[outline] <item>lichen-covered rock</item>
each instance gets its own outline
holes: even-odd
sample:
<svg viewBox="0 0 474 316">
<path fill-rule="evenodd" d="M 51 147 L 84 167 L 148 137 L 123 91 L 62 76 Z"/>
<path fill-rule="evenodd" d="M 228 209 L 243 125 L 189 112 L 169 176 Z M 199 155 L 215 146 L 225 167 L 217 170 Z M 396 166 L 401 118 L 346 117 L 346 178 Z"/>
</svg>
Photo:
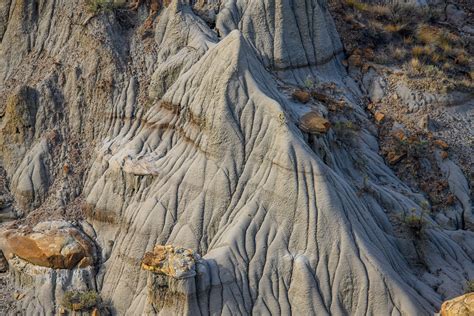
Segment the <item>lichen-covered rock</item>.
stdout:
<svg viewBox="0 0 474 316">
<path fill-rule="evenodd" d="M 438 139 L 434 141 L 434 144 L 439 148 L 445 150 L 449 149 L 449 144 L 442 140 Z"/>
<path fill-rule="evenodd" d="M 147 252 L 144 257 L 141 264 L 142 269 L 153 272 L 154 273 L 161 274 L 178 279 L 188 278 L 196 275 L 195 266 L 196 260 L 199 260 L 199 256 L 192 250 L 179 247 L 175 247 L 170 245 L 165 246 L 157 245 L 152 252 Z"/>
<path fill-rule="evenodd" d="M 440 314 L 442 316 L 470 316 L 474 315 L 474 293 L 469 293 L 464 295 L 463 295 L 444 302 L 441 307 Z"/>
<path fill-rule="evenodd" d="M 18 257 L 34 265 L 56 269 L 71 269 L 77 266 L 82 267 L 91 266 L 94 262 L 94 246 L 90 240 L 81 232 L 66 222 L 57 221 L 51 222 L 43 222 L 38 224 L 30 231 L 23 231 L 15 229 L 4 231 L 1 236 L 2 240 L 0 246 L 4 252 L 7 258 Z"/>
<path fill-rule="evenodd" d="M 391 151 L 387 154 L 387 159 L 390 165 L 393 165 L 397 163 L 406 156 L 406 153 L 403 153 Z"/>
</svg>

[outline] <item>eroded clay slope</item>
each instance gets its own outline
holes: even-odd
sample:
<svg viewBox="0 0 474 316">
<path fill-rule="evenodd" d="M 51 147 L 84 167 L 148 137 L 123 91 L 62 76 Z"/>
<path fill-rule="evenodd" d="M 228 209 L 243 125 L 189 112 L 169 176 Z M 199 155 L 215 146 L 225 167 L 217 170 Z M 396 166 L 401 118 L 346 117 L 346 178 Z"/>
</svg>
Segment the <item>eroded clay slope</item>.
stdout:
<svg viewBox="0 0 474 316">
<path fill-rule="evenodd" d="M 202 9 L 205 3 L 175 0 L 163 8 L 152 30 L 143 29 L 140 23 L 147 17 L 145 6 L 135 16 L 106 13 L 96 15 L 72 9 L 63 1 L 45 1 L 36 6 L 20 1 L 3 4 L 0 31 L 4 32 L 0 54 L 0 77 L 6 95 L 12 94 L 0 122 L 2 134 L 9 136 L 0 141 L 1 160 L 10 179 L 12 195 L 28 217 L 16 225 L 58 217 L 72 221 L 95 242 L 100 253 L 93 269 L 61 271 L 45 268 L 38 269 L 14 256 L 7 258 L 20 287 L 32 289 L 20 306 L 29 313 L 49 314 L 59 311 L 59 300 L 64 291 L 84 288 L 97 290 L 112 312 L 121 315 L 161 312 L 149 308 L 151 272 L 140 269 L 143 256 L 157 245 L 171 244 L 196 251 L 202 257 L 196 265 L 197 275 L 169 289 L 167 296 L 175 296 L 161 313 L 181 313 L 185 304 L 191 314 L 240 314 L 429 315 L 438 308 L 445 297 L 460 294 L 464 280 L 473 278 L 474 234 L 452 223 L 468 220 L 469 187 L 453 182 L 458 200 L 449 211 L 450 224 L 440 224 L 428 216 L 422 239 L 414 240 L 399 221 L 405 214 L 422 213 L 426 201 L 396 177 L 380 156 L 375 130 L 363 109 L 360 89 L 339 62 L 341 46 L 324 2 L 313 0 L 224 1 L 212 8 L 220 38 Z M 316 97 L 305 104 L 294 101 L 288 93 L 295 83 L 303 83 L 309 74 L 319 83 L 333 86 L 342 108 L 336 111 Z M 334 123 L 327 132 L 314 134 L 301 131 L 298 121 L 308 112 Z M 460 181 L 464 179 L 458 167 L 447 159 L 445 168 Z M 16 41 L 17 55 L 3 45 L 5 41 Z M 74 212 L 77 200 L 81 200 L 81 218 Z M 349 128 L 346 122 L 354 122 L 358 128 Z M 30 33 L 28 40 L 18 36 Z"/>
</svg>

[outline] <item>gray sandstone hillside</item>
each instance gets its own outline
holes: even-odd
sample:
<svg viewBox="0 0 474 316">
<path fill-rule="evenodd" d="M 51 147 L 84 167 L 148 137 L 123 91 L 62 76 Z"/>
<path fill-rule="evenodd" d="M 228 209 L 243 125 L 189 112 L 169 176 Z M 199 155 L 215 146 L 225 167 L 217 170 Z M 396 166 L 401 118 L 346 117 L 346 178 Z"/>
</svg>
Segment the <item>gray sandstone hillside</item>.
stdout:
<svg viewBox="0 0 474 316">
<path fill-rule="evenodd" d="M 439 310 L 443 300 L 462 294 L 467 281 L 474 279 L 474 222 L 470 188 L 461 168 L 451 159 L 438 159 L 440 169 L 446 176 L 455 201 L 437 214 L 429 214 L 430 201 L 399 178 L 381 155 L 377 127 L 366 110 L 368 86 L 352 77 L 344 65 L 344 50 L 327 3 L 322 0 L 174 0 L 160 10 L 151 28 L 146 28 L 147 5 L 132 13 L 118 4 L 93 12 L 84 0 L 4 0 L 0 5 L 0 241 L 5 264 L 16 299 L 6 310 L 26 315 L 49 315 L 66 313 L 63 296 L 70 291 L 95 291 L 101 296 L 100 313 L 119 315 L 168 314 L 213 315 L 430 315 Z M 192 250 L 184 254 L 167 250 L 167 266 L 156 273 L 141 259 L 157 245 L 172 245 Z M 301 118 L 308 112 L 331 123 L 331 129 L 312 134 L 300 126 Z M 316 93 L 307 103 L 292 95 L 293 90 L 311 86 L 325 91 L 325 98 Z M 37 240 L 50 240 L 55 233 L 59 251 L 48 257 L 48 250 Z M 407 219 L 417 218 L 424 227 L 414 232 Z M 193 272 L 177 274 L 172 259 Z M 20 255 L 35 241 L 35 255 Z"/>
</svg>

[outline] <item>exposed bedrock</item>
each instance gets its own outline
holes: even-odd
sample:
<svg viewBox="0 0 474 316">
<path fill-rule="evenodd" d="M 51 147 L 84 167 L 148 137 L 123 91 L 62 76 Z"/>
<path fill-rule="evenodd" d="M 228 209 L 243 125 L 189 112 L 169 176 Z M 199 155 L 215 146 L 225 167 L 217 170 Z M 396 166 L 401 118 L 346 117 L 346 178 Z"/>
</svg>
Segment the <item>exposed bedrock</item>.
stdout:
<svg viewBox="0 0 474 316">
<path fill-rule="evenodd" d="M 83 232 L 69 223 L 61 221 L 53 221 L 51 222 L 43 222 L 32 228 L 25 226 L 14 229 L 6 229 L 1 232 L 0 249 L 6 258 L 5 262 L 12 282 L 16 289 L 16 293 L 11 293 L 17 301 L 17 311 L 23 315 L 53 315 L 58 314 L 64 309 L 62 305 L 63 299 L 67 292 L 91 290 L 97 291 L 95 278 L 97 273 L 94 266 L 97 256 L 95 245 Z"/>
<path fill-rule="evenodd" d="M 97 257 L 95 247 L 88 237 L 68 223 L 61 221 L 41 222 L 31 229 L 25 228 L 6 229 L 1 234 L 0 248 L 7 258 L 11 258 L 18 257 L 34 265 L 57 269 L 72 269 L 77 266 L 81 267 L 85 267 L 93 265 L 96 257 Z"/>
<path fill-rule="evenodd" d="M 149 271 L 147 279 L 147 299 L 144 314 L 148 315 L 191 314 L 198 309 L 198 289 L 196 286 L 196 266 L 201 264 L 200 256 L 195 253 L 191 250 L 169 245 L 165 246 L 156 245 L 152 252 L 147 252 L 142 261 L 141 266 L 143 270 Z M 204 265 L 198 273 L 203 274 Z"/>
<path fill-rule="evenodd" d="M 440 305 L 442 297 L 431 288 L 429 273 L 421 278 L 411 267 L 404 256 L 418 256 L 417 245 L 395 237 L 386 212 L 400 215 L 417 206 L 422 198 L 410 192 L 384 164 L 373 145 L 374 138 L 367 131 L 363 132 L 358 158 L 367 160 L 366 173 L 375 196 L 358 196 L 352 180 L 362 182 L 362 173 L 351 174 L 352 162 L 343 151 L 330 144 L 332 134 L 312 140 L 325 154 L 324 162 L 306 142 L 305 137 L 295 124 L 299 116 L 296 105 L 278 91 L 276 82 L 260 62 L 252 46 L 238 31 L 234 31 L 206 53 L 184 76 L 180 77 L 159 102 L 142 119 L 142 124 L 132 133 L 117 137 L 104 145 L 91 171 L 86 187 L 87 201 L 95 208 L 90 217 L 102 242 L 115 241 L 110 256 L 106 264 L 102 293 L 113 301 L 122 313 L 141 311 L 145 297 L 146 277 L 138 263 L 144 252 L 155 244 L 173 244 L 199 250 L 209 267 L 208 290 L 199 295 L 200 313 L 271 313 L 384 314 L 391 313 L 428 314 Z M 437 287 L 449 292 L 464 277 L 452 275 L 453 269 L 472 274 L 472 244 L 468 241 L 470 232 L 447 233 L 441 230 L 428 230 L 425 247 L 432 248 L 426 255 L 428 267 L 436 267 L 442 281 Z M 454 257 L 437 258 L 440 243 L 453 250 Z M 355 104 L 353 110 L 364 120 L 360 110 Z M 136 289 L 131 300 L 130 287 Z M 119 181 L 126 185 L 117 187 Z"/>
<path fill-rule="evenodd" d="M 144 5 L 137 12 L 120 15 L 110 12 L 92 15 L 81 1 L 11 1 L 6 15 L 5 4 L 0 5 L 0 33 L 10 45 L 0 45 L 0 129 L 14 136 L 0 142 L 0 161 L 7 171 L 15 204 L 37 216 L 55 210 L 55 216 L 73 216 L 79 211 L 93 227 L 83 228 L 97 246 L 96 266 L 83 268 L 75 265 L 69 270 L 34 266 L 15 255 L 8 263 L 19 288 L 26 288 L 34 299 L 22 301 L 27 314 L 54 314 L 64 290 L 97 290 L 117 315 L 140 315 L 144 313 L 328 315 L 431 315 L 445 298 L 460 295 L 466 280 L 474 279 L 474 233 L 426 216 L 417 240 L 402 221 L 409 214 L 422 214 L 426 200 L 396 177 L 380 155 L 375 129 L 363 109 L 360 89 L 339 63 L 342 48 L 324 0 L 279 0 L 173 1 L 160 11 L 153 29 L 144 31 L 140 24 L 149 17 Z M 181 279 L 141 269 L 143 256 L 157 245 L 172 245 L 202 254 L 202 259 L 194 267 L 196 275 Z M 471 199 L 464 178 L 447 158 L 444 162 L 459 201 L 451 207 L 449 217 L 452 222 L 472 219 Z M 309 78 L 312 85 L 329 83 L 339 91 L 338 100 L 312 94 L 305 103 L 289 95 L 290 83 L 301 84 Z M 358 126 L 349 129 L 349 120 Z M 214 20 L 219 33 L 212 29 Z"/>
<path fill-rule="evenodd" d="M 216 29 L 224 36 L 228 35 L 232 30 L 239 29 L 245 38 L 254 45 L 265 66 L 280 72 L 283 77 L 296 82 L 303 83 L 307 76 L 337 78 L 341 73 L 341 68 L 337 56 L 341 56 L 342 46 L 333 21 L 330 15 L 325 1 L 281 0 L 266 0 L 262 1 L 242 0 L 224 0 L 221 4 L 221 10 L 217 17 Z"/>
<path fill-rule="evenodd" d="M 96 290 L 95 279 L 96 275 L 93 267 L 78 268 L 70 269 L 54 269 L 33 265 L 22 259 L 16 257 L 9 260 L 9 267 L 10 279 L 17 290 L 16 295 L 17 303 L 17 311 L 24 315 L 59 315 L 62 309 L 61 304 L 62 299 L 67 291 L 90 290 Z"/>
</svg>

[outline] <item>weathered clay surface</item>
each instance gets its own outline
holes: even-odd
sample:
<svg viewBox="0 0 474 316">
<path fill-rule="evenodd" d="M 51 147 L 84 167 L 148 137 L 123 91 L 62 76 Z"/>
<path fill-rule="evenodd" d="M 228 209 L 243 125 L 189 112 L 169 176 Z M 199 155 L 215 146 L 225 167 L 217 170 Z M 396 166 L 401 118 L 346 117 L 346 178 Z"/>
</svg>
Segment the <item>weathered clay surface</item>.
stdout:
<svg viewBox="0 0 474 316">
<path fill-rule="evenodd" d="M 465 280 L 474 278 L 474 244 L 469 187 L 460 169 L 448 158 L 440 162 L 459 201 L 447 212 L 425 217 L 426 225 L 421 239 L 414 239 L 402 224 L 407 214 L 424 212 L 425 197 L 402 182 L 380 157 L 376 130 L 363 108 L 362 90 L 341 65 L 342 46 L 324 0 L 255 0 L 197 1 L 175 0 L 160 10 L 151 28 L 143 27 L 150 14 L 144 4 L 134 12 L 122 10 L 91 13 L 83 0 L 8 1 L 0 3 L 0 129 L 0 163 L 8 175 L 15 213 L 29 215 L 23 220 L 34 227 L 44 217 L 79 220 L 82 231 L 99 246 L 95 266 L 79 267 L 76 253 L 90 258 L 90 251 L 74 251 L 81 242 L 70 233 L 60 235 L 57 249 L 73 244 L 71 255 L 50 263 L 47 250 L 28 234 L 13 241 L 17 253 L 33 240 L 40 255 L 28 259 L 29 253 L 8 258 L 15 285 L 24 291 L 19 310 L 27 314 L 54 314 L 64 290 L 96 289 L 117 315 L 171 314 L 428 315 L 439 309 L 443 299 L 461 294 Z M 203 259 L 194 266 L 186 260 L 187 278 L 168 277 L 182 275 L 161 260 L 168 250 L 155 252 L 146 266 L 159 267 L 156 273 L 142 269 L 142 258 L 157 245 L 178 245 L 201 254 Z M 313 94 L 307 103 L 295 102 L 290 91 L 311 77 L 310 87 L 331 86 L 331 95 Z M 301 131 L 300 122 L 306 113 L 318 113 L 318 133 Z M 379 85 L 373 88 L 374 97 L 380 97 Z M 48 232 L 39 240 L 52 241 Z"/>
</svg>

